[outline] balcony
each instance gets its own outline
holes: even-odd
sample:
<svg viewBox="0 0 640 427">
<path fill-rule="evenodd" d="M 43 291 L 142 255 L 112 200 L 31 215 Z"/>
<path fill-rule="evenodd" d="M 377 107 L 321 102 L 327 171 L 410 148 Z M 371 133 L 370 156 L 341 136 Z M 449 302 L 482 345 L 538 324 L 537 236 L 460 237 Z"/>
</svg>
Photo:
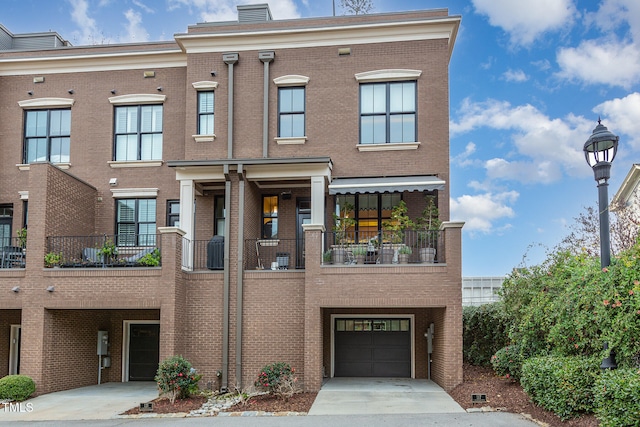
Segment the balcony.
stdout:
<svg viewBox="0 0 640 427">
<path fill-rule="evenodd" d="M 137 235 L 130 234 L 106 235 L 90 236 L 53 236 L 47 237 L 44 267 L 77 268 L 139 267 L 154 267 L 161 266 L 161 251 L 160 244 L 161 240 L 158 235 L 153 234 Z"/>
<path fill-rule="evenodd" d="M 0 246 L 0 268 L 7 269 L 25 268 L 26 264 L 26 253 L 25 246 L 26 242 L 24 238 L 15 237 L 17 238 L 4 238 L 0 240 L 2 242 L 2 246 Z"/>
<path fill-rule="evenodd" d="M 325 266 L 363 265 L 370 266 L 396 264 L 433 264 L 445 262 L 445 254 L 444 233 L 439 230 L 408 230 L 392 232 L 385 230 L 376 231 L 326 232 L 323 235 L 324 247 L 322 263 Z"/>
</svg>

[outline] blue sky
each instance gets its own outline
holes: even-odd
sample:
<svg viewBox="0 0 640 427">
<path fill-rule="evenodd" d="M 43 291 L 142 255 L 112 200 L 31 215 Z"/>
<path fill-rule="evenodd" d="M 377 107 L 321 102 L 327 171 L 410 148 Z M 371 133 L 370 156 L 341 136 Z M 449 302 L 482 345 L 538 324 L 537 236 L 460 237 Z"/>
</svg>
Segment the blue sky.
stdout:
<svg viewBox="0 0 640 427">
<path fill-rule="evenodd" d="M 529 265 L 541 263 L 546 251 L 552 248 L 570 231 L 566 228 L 585 207 L 597 205 L 597 191 L 593 173 L 584 160 L 582 149 L 601 115 L 604 126 L 621 137 L 618 154 L 613 165 L 609 193 L 613 197 L 640 152 L 640 0 L 373 0 L 374 13 L 448 7 L 450 15 L 462 15 L 462 23 L 450 65 L 451 219 L 466 221 L 463 234 L 463 276 L 504 275 L 523 263 Z M 0 22 L 13 33 L 56 31 L 74 45 L 169 40 L 174 34 L 186 32 L 187 26 L 198 22 L 236 19 L 236 5 L 252 1 L 211 0 L 3 0 Z M 252 3 L 269 2 L 274 19 L 327 16 L 332 14 L 332 0 L 257 0 Z M 341 14 L 340 0 L 336 0 L 337 14 Z"/>
</svg>

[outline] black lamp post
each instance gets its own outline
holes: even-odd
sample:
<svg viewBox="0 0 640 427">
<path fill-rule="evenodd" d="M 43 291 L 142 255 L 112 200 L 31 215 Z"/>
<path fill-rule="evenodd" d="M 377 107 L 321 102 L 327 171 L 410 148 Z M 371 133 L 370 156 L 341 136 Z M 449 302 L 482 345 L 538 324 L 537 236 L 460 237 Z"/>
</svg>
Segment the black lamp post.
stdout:
<svg viewBox="0 0 640 427">
<path fill-rule="evenodd" d="M 617 152 L 619 137 L 610 132 L 598 118 L 598 124 L 589 138 L 585 143 L 583 149 L 587 163 L 593 168 L 595 180 L 598 184 L 599 204 L 600 237 L 601 255 L 601 267 L 604 268 L 610 266 L 610 244 L 609 221 L 608 182 L 610 175 L 611 164 L 614 159 Z"/>
<path fill-rule="evenodd" d="M 598 184 L 599 204 L 600 235 L 601 255 L 601 269 L 610 266 L 610 238 L 609 223 L 608 180 L 610 177 L 611 164 L 614 159 L 617 152 L 619 137 L 610 132 L 606 127 L 601 124 L 600 118 L 598 124 L 589 138 L 584 145 L 583 149 L 587 163 L 593 168 L 595 180 Z M 601 365 L 601 369 L 616 369 L 615 353 L 611 350 L 608 357 L 604 359 Z M 608 343 L 604 342 L 604 351 L 608 350 Z"/>
</svg>

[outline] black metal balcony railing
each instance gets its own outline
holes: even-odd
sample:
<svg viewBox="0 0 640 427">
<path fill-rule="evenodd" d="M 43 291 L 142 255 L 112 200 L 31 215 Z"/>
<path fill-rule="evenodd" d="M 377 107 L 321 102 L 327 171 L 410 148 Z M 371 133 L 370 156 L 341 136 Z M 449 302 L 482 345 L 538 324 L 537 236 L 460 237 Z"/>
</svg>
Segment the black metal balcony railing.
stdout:
<svg viewBox="0 0 640 427">
<path fill-rule="evenodd" d="M 324 251 L 322 261 L 324 265 L 395 264 L 441 263 L 445 262 L 444 233 L 438 230 L 410 230 L 396 231 L 381 230 L 377 231 L 364 231 L 328 232 L 324 233 Z"/>
<path fill-rule="evenodd" d="M 44 258 L 44 267 L 85 268 L 128 267 L 150 267 L 161 266 L 161 259 L 160 236 L 153 234 L 137 235 L 125 234 L 118 235 L 72 236 L 47 236 L 46 251 Z"/>
<path fill-rule="evenodd" d="M 25 249 L 26 243 L 24 239 L 16 237 L 12 238 L 7 237 L 0 239 L 0 268 L 25 268 L 26 264 L 26 254 Z"/>
</svg>

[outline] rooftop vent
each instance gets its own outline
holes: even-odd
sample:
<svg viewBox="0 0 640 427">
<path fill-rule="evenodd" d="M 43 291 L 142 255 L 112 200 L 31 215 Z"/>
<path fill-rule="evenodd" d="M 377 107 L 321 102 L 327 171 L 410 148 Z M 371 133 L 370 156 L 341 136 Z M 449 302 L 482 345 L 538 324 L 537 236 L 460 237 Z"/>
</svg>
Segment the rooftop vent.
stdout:
<svg viewBox="0 0 640 427">
<path fill-rule="evenodd" d="M 268 4 L 264 3 L 265 4 L 243 5 L 237 5 L 238 17 L 238 23 L 247 23 L 264 22 L 269 21 L 273 19 L 271 14 L 270 9 Z"/>
</svg>

